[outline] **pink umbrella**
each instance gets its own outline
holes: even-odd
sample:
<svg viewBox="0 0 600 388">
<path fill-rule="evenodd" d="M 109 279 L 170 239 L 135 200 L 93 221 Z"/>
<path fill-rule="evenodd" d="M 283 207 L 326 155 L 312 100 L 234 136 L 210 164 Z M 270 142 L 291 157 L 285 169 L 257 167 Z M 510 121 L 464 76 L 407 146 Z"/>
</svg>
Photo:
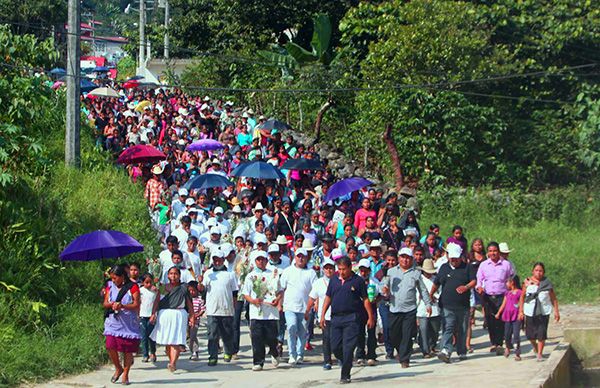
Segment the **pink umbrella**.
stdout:
<svg viewBox="0 0 600 388">
<path fill-rule="evenodd" d="M 130 81 L 126 81 L 123 85 L 123 88 L 128 89 L 135 88 L 139 86 L 139 82 L 136 80 L 128 80 Z"/>
<path fill-rule="evenodd" d="M 128 148 L 121 153 L 117 160 L 117 163 L 122 164 L 147 163 L 154 163 L 166 159 L 166 155 L 154 147 L 149 145 L 138 145 Z"/>
<path fill-rule="evenodd" d="M 55 81 L 51 87 L 53 90 L 57 90 L 58 89 L 62 86 L 66 84 L 62 81 L 56 81 L 56 83 Z"/>
</svg>

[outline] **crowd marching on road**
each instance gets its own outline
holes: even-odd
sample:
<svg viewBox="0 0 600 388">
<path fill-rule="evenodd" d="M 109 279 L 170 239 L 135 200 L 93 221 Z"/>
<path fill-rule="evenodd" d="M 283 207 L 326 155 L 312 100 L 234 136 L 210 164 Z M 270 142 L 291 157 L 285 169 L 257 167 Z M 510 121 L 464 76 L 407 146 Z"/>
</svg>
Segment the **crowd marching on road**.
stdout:
<svg viewBox="0 0 600 388">
<path fill-rule="evenodd" d="M 450 237 L 442 238 L 438 224 L 423 230 L 418 222 L 419 210 L 416 200 L 378 187 L 359 177 L 340 180 L 313 146 L 298 143 L 281 122 L 257 114 L 250 108 L 237 108 L 234 102 L 187 94 L 177 89 L 118 89 L 120 98 L 84 98 L 84 111 L 97 134 L 97 144 L 125 165 L 132 181 L 143 183 L 150 216 L 164 250 L 142 267 L 136 262 L 112 267 L 104 291 L 106 349 L 116 369 L 112 381 L 129 384 L 131 364 L 141 344 L 142 362 L 155 362 L 157 357 L 156 345 L 165 345 L 169 371 L 175 371 L 181 351 L 189 351 L 191 361 L 199 361 L 199 321 L 206 320 L 209 366 L 222 362 L 236 362 L 240 348 L 240 327 L 245 320 L 249 322 L 254 371 L 262 371 L 269 355 L 272 367 L 278 367 L 285 355 L 289 366 L 301 366 L 306 352 L 314 351 L 311 342 L 317 326 L 322 332 L 323 369 L 340 365 L 341 383 L 350 383 L 352 365 L 377 366 L 377 345 L 384 344 L 386 359 L 398 360 L 402 368 L 409 368 L 415 341 L 423 358 L 434 358 L 450 364 L 454 352 L 462 362 L 475 350 L 470 344 L 476 309 L 481 309 L 493 353 L 521 360 L 520 333 L 524 324 L 527 339 L 532 343 L 538 361 L 542 361 L 550 314 L 560 320 L 557 299 L 542 262 L 536 262 L 521 282 L 509 257 L 509 244 L 473 239 L 470 246 L 461 226 L 454 226 Z M 146 154 L 155 149 L 158 157 Z"/>
</svg>

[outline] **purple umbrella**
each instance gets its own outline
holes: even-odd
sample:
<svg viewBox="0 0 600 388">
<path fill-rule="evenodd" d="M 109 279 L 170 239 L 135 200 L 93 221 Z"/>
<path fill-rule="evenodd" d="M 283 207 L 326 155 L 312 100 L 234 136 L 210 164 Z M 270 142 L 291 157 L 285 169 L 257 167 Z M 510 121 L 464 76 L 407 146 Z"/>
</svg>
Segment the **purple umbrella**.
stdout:
<svg viewBox="0 0 600 388">
<path fill-rule="evenodd" d="M 106 258 L 122 257 L 136 252 L 140 252 L 144 250 L 143 245 L 127 234 L 119 231 L 109 230 L 98 230 L 78 237 L 69 244 L 60 255 L 60 259 L 64 261 L 88 261 Z"/>
<path fill-rule="evenodd" d="M 337 182 L 330 187 L 327 193 L 325 199 L 325 203 L 330 201 L 351 193 L 362 188 L 373 184 L 373 182 L 361 177 L 350 177 Z"/>
<path fill-rule="evenodd" d="M 195 142 L 187 146 L 187 151 L 207 151 L 218 150 L 224 148 L 223 144 L 215 140 L 211 139 L 203 139 Z"/>
</svg>

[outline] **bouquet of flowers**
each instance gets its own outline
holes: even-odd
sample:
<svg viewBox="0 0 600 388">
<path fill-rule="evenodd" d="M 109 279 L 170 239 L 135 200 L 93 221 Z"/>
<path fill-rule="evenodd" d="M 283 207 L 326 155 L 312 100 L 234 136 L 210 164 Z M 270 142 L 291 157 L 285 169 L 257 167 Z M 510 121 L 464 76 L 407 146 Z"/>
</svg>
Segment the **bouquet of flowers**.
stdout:
<svg viewBox="0 0 600 388">
<path fill-rule="evenodd" d="M 261 299 L 266 302 L 272 302 L 274 297 L 274 293 L 271 287 L 271 283 L 269 277 L 258 275 L 252 276 L 252 291 L 256 294 L 256 298 Z M 262 316 L 262 304 L 258 305 L 259 315 Z"/>
<path fill-rule="evenodd" d="M 247 256 L 242 255 L 238 255 L 238 262 L 235 268 L 236 274 L 239 280 L 240 288 L 244 283 L 248 274 L 252 271 L 252 267 L 249 260 Z M 244 300 L 242 295 L 238 293 L 238 300 L 242 301 Z"/>
</svg>

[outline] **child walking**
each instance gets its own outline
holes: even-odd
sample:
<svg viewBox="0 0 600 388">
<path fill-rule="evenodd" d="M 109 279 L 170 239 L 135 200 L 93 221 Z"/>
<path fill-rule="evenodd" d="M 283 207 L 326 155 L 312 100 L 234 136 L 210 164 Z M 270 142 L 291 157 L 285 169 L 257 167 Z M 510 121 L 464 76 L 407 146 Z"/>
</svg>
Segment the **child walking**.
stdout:
<svg viewBox="0 0 600 388">
<path fill-rule="evenodd" d="M 521 361 L 520 350 L 520 337 L 521 321 L 519 318 L 519 303 L 522 292 L 519 279 L 517 275 L 513 275 L 508 279 L 506 284 L 507 288 L 503 302 L 495 316 L 497 320 L 501 317 L 504 324 L 504 338 L 506 346 L 504 354 L 505 357 L 509 357 L 511 348 L 515 345 L 515 361 Z"/>
<path fill-rule="evenodd" d="M 156 343 L 149 337 L 154 328 L 154 324 L 155 320 L 151 320 L 153 307 L 157 294 L 156 288 L 154 287 L 152 274 L 146 273 L 141 277 L 142 286 L 140 289 L 140 296 L 141 300 L 140 309 L 140 326 L 141 342 L 143 355 L 142 362 L 156 362 Z"/>
<path fill-rule="evenodd" d="M 189 281 L 188 284 L 188 291 L 192 299 L 193 311 L 195 318 L 195 323 L 193 326 L 189 326 L 189 348 L 191 353 L 190 360 L 195 361 L 199 361 L 199 353 L 198 330 L 200 318 L 205 312 L 205 307 L 203 299 L 200 296 L 198 290 L 198 281 Z"/>
</svg>

